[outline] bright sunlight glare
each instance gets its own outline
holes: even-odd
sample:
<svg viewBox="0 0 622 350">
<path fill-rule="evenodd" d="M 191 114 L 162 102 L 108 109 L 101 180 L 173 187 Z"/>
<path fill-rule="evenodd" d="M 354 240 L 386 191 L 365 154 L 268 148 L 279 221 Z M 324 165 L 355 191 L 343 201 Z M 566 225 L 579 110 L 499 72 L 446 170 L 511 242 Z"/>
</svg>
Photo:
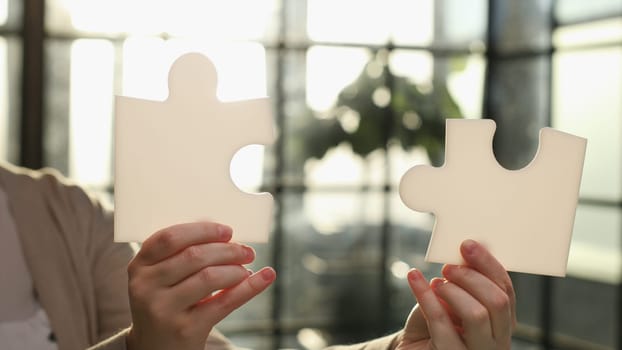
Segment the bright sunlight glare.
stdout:
<svg viewBox="0 0 622 350">
<path fill-rule="evenodd" d="M 8 0 L 0 0 L 0 26 L 6 24 L 8 17 Z"/>
<path fill-rule="evenodd" d="M 477 119 L 482 117 L 482 105 L 484 89 L 484 82 L 485 60 L 482 55 L 470 55 L 466 60 L 466 67 L 461 70 L 457 70 L 449 72 L 447 79 L 448 88 L 451 95 L 460 107 L 463 118 Z"/>
<path fill-rule="evenodd" d="M 239 0 L 225 1 L 179 0 L 174 1 L 160 0 L 134 0 L 130 1 L 118 0 L 64 0 L 64 5 L 70 14 L 73 27 L 80 31 L 109 33 L 122 32 L 133 34 L 152 34 L 167 33 L 173 36 L 187 36 L 209 38 L 220 40 L 257 40 L 263 38 L 273 22 L 274 15 L 277 10 L 275 0 Z"/>
<path fill-rule="evenodd" d="M 428 45 L 433 39 L 433 17 L 434 5 L 432 0 L 369 0 L 365 1 L 355 0 L 342 0 L 338 1 L 324 0 L 308 0 L 307 5 L 307 30 L 310 39 L 321 42 L 340 42 L 374 44 L 381 44 L 391 40 L 397 43 Z"/>
<path fill-rule="evenodd" d="M 407 77 L 414 83 L 418 85 L 431 85 L 432 83 L 434 64 L 434 58 L 430 52 L 424 51 L 400 50 L 398 49 L 393 51 L 389 58 L 389 66 L 393 74 Z"/>
<path fill-rule="evenodd" d="M 553 81 L 552 112 L 553 126 L 562 131 L 586 137 L 589 141 L 580 191 L 582 196 L 617 201 L 622 197 L 622 185 L 619 180 L 622 175 L 622 153 L 620 147 L 620 130 L 622 130 L 622 123 L 619 117 L 622 113 L 622 104 L 619 99 L 622 94 L 622 49 L 618 47 L 607 47 L 592 50 L 560 52 L 553 56 Z M 578 69 L 578 67 L 589 67 L 589 69 Z"/>
<path fill-rule="evenodd" d="M 592 45 L 596 43 L 614 43 L 622 41 L 622 17 L 615 18 L 593 22 L 574 25 L 563 26 L 554 31 L 553 36 L 553 42 L 556 47 L 568 47 L 586 45 Z"/>
<path fill-rule="evenodd" d="M 307 94 L 307 104 L 313 109 L 317 111 L 325 111 L 329 109 L 333 106 L 340 91 L 346 86 L 352 83 L 359 75 L 370 58 L 368 51 L 360 48 L 336 48 L 330 47 L 316 46 L 310 48 L 307 53 L 307 66 L 306 76 L 307 84 L 306 88 Z"/>
<path fill-rule="evenodd" d="M 114 68 L 114 47 L 109 41 L 92 39 L 82 39 L 74 41 L 71 50 L 70 95 L 70 139 L 69 170 L 72 177 L 81 183 L 96 187 L 104 186 L 109 183 L 111 172 L 113 84 Z"/>
<path fill-rule="evenodd" d="M 381 192 L 372 192 L 367 194 L 335 192 L 308 191 L 304 193 L 303 199 L 304 217 L 307 218 L 313 227 L 319 234 L 328 235 L 341 233 L 354 226 L 365 224 L 377 224 L 381 221 L 382 211 Z"/>
<path fill-rule="evenodd" d="M 166 41 L 158 38 L 131 37 L 125 41 L 123 49 L 123 79 L 122 86 L 124 95 L 148 99 L 163 100 L 168 96 L 168 71 L 175 60 L 184 53 L 197 52 L 204 54 L 214 63 L 218 76 L 218 98 L 223 101 L 231 101 L 263 97 L 267 97 L 266 54 L 264 47 L 260 44 L 247 42 L 224 44 L 205 44 L 196 40 L 179 38 Z"/>
</svg>

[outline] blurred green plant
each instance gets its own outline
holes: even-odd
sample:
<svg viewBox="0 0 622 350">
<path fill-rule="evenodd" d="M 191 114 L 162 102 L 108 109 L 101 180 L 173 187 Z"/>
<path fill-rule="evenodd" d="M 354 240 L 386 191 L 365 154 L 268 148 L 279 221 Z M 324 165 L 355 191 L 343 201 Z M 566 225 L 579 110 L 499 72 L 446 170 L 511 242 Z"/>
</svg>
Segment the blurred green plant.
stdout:
<svg viewBox="0 0 622 350">
<path fill-rule="evenodd" d="M 344 142 L 349 144 L 354 152 L 364 158 L 377 149 L 386 149 L 390 142 L 397 141 L 405 151 L 420 146 L 425 149 L 433 165 L 441 165 L 444 157 L 445 118 L 460 118 L 460 110 L 448 90 L 444 79 L 436 79 L 431 86 L 418 86 L 405 77 L 393 75 L 387 63 L 386 52 L 379 51 L 366 65 L 357 79 L 340 92 L 335 107 L 320 117 L 309 111 L 314 116 L 306 116 L 294 131 L 293 146 L 304 159 L 315 158 L 321 159 L 329 150 Z"/>
</svg>

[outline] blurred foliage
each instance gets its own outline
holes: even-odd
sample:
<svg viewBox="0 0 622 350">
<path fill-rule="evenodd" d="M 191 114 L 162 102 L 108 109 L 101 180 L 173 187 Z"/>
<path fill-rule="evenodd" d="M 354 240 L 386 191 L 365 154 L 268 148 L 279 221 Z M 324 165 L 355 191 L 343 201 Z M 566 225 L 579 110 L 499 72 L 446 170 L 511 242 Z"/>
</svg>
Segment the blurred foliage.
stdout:
<svg viewBox="0 0 622 350">
<path fill-rule="evenodd" d="M 305 160 L 311 158 L 321 158 L 332 148 L 344 142 L 350 144 L 354 153 L 365 157 L 377 149 L 385 149 L 390 142 L 397 140 L 405 151 L 421 145 L 426 151 L 433 165 L 442 165 L 444 154 L 445 118 L 455 118 L 461 115 L 459 108 L 451 96 L 443 79 L 435 80 L 432 86 L 418 86 L 406 78 L 392 74 L 388 66 L 385 52 L 380 51 L 368 62 L 360 75 L 355 81 L 340 92 L 335 107 L 322 117 L 313 116 L 304 118 L 306 122 L 301 124 L 295 131 L 293 147 L 296 147 Z"/>
</svg>

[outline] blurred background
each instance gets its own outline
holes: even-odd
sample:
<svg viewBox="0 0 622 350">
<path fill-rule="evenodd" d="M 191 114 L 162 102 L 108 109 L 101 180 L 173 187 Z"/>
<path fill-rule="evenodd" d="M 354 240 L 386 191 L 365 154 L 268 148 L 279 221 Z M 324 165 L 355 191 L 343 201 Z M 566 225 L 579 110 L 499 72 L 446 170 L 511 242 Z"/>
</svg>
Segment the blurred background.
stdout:
<svg viewBox="0 0 622 350">
<path fill-rule="evenodd" d="M 32 168 L 50 166 L 111 199 L 114 195 L 112 114 L 114 94 L 161 100 L 167 97 L 166 77 L 171 62 L 185 51 L 205 52 L 215 63 L 220 77 L 219 96 L 224 102 L 269 95 L 279 137 L 275 145 L 244 147 L 232 161 L 232 175 L 242 190 L 273 192 L 277 206 L 270 242 L 254 245 L 259 255 L 255 266 L 272 265 L 280 272 L 276 285 L 219 325 L 238 345 L 259 349 L 317 349 L 329 344 L 364 340 L 400 329 L 414 302 L 405 277 L 410 266 L 423 270 L 428 277 L 439 274 L 440 265 L 425 263 L 424 257 L 434 220 L 432 215 L 412 212 L 401 203 L 396 189 L 402 174 L 414 164 L 442 164 L 445 118 L 492 118 L 498 123 L 493 148 L 500 163 L 511 170 L 523 167 L 532 159 L 537 148 L 539 128 L 551 126 L 589 139 L 566 279 L 512 273 L 518 299 L 518 325 L 515 335 L 515 349 L 621 349 L 622 343 L 622 1 L 618 0 L 362 0 L 243 0 L 221 1 L 166 0 L 0 0 L 0 159 Z"/>
</svg>

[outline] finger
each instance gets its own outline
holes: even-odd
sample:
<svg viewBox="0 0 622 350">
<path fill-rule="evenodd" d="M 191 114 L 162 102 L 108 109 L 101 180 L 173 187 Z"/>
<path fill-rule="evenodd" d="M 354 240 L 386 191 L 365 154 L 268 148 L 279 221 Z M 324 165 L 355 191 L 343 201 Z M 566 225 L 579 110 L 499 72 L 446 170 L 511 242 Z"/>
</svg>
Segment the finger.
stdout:
<svg viewBox="0 0 622 350">
<path fill-rule="evenodd" d="M 426 319 L 429 333 L 433 342 L 438 348 L 445 349 L 464 349 L 464 346 L 459 336 L 454 329 L 453 324 L 445 309 L 435 294 L 426 281 L 420 270 L 412 269 L 408 275 L 409 284 Z M 416 332 L 408 323 L 405 328 L 405 334 Z"/>
<path fill-rule="evenodd" d="M 255 252 L 251 247 L 237 243 L 228 242 L 224 243 L 212 243 L 192 245 L 171 257 L 149 267 L 148 273 L 159 286 L 171 286 L 176 284 L 200 270 L 209 266 L 226 265 L 239 265 L 251 263 L 255 257 Z"/>
<path fill-rule="evenodd" d="M 487 309 L 468 293 L 457 285 L 451 282 L 448 282 L 443 285 L 436 288 L 436 294 L 446 301 L 449 306 L 461 320 L 462 326 L 464 331 L 463 336 L 468 349 L 495 349 L 495 343 L 492 334 L 491 325 Z"/>
<path fill-rule="evenodd" d="M 232 229 L 228 226 L 210 222 L 195 222 L 175 225 L 165 228 L 155 233 L 146 240 L 143 243 L 135 258 L 136 262 L 141 265 L 151 265 L 175 254 L 189 246 L 203 243 L 218 242 L 226 242 L 230 240 L 232 235 Z"/>
<path fill-rule="evenodd" d="M 443 275 L 450 281 L 463 289 L 485 306 L 491 319 L 493 338 L 505 341 L 511 337 L 512 329 L 512 321 L 511 306 L 509 296 L 495 283 L 487 277 L 475 270 L 465 266 L 445 265 L 442 271 Z"/>
<path fill-rule="evenodd" d="M 210 327 L 219 322 L 232 312 L 266 289 L 276 279 L 276 273 L 272 268 L 266 267 L 251 275 L 237 285 L 228 289 L 222 291 L 191 309 L 192 317 L 200 322 L 203 322 L 205 327 Z"/>
<path fill-rule="evenodd" d="M 455 315 L 455 314 L 447 304 L 445 301 L 439 298 L 439 301 L 444 308 L 451 319 L 455 329 L 460 334 L 464 333 L 463 332 L 460 318 Z M 438 287 L 446 283 L 445 279 L 434 277 L 430 282 L 430 286 L 435 292 Z"/>
<path fill-rule="evenodd" d="M 506 293 L 510 300 L 512 324 L 514 326 L 516 322 L 515 299 L 515 294 L 511 279 L 505 269 L 497 259 L 482 245 L 472 240 L 465 240 L 461 246 L 461 253 L 467 264 L 469 266 L 478 271 L 490 279 L 495 283 Z"/>
<path fill-rule="evenodd" d="M 222 266 L 210 266 L 200 270 L 183 281 L 172 287 L 167 293 L 171 298 L 170 302 L 173 310 L 183 310 L 193 306 L 202 300 L 210 296 L 215 292 L 224 289 L 230 288 L 238 284 L 248 277 L 248 273 L 247 269 L 239 265 L 224 265 Z"/>
</svg>

